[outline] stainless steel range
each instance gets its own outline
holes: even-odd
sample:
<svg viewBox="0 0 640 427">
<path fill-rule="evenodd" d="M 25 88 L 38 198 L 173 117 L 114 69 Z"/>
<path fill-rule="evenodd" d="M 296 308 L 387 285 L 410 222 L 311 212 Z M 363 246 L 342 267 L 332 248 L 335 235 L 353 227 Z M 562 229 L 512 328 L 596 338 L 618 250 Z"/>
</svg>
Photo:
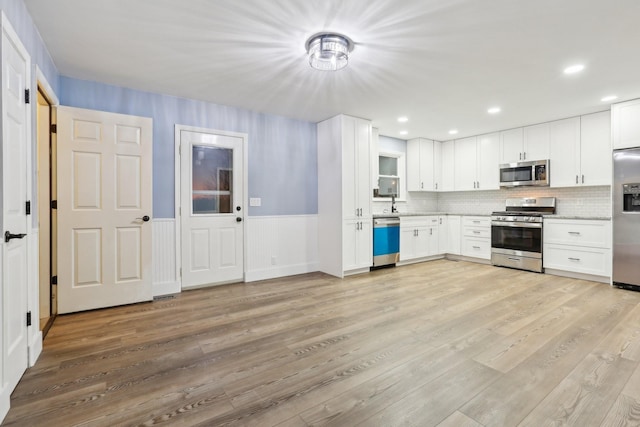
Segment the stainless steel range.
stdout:
<svg viewBox="0 0 640 427">
<path fill-rule="evenodd" d="M 543 197 L 541 198 L 510 198 L 506 200 L 506 211 L 492 212 L 491 221 L 491 260 L 493 265 L 502 266 L 538 272 L 543 272 L 543 215 L 555 214 L 556 197 Z"/>
</svg>

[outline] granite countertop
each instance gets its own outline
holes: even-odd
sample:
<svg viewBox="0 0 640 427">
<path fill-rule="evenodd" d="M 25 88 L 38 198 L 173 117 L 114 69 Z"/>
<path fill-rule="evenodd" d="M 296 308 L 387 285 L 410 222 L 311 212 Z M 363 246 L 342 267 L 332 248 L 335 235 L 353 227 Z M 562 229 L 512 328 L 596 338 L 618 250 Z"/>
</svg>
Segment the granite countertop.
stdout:
<svg viewBox="0 0 640 427">
<path fill-rule="evenodd" d="M 550 214 L 548 215 L 543 215 L 544 218 L 551 219 L 559 219 L 582 220 L 599 220 L 610 221 L 612 217 L 601 216 L 597 216 L 579 215 L 581 216 L 573 215 L 564 215 Z"/>
<path fill-rule="evenodd" d="M 398 212 L 392 213 L 380 213 L 372 214 L 373 218 L 390 217 L 398 217 L 421 216 L 444 216 L 448 215 L 459 216 L 490 216 L 490 214 L 484 213 L 481 214 L 477 213 L 463 213 L 465 214 L 457 213 L 433 212 Z"/>
</svg>

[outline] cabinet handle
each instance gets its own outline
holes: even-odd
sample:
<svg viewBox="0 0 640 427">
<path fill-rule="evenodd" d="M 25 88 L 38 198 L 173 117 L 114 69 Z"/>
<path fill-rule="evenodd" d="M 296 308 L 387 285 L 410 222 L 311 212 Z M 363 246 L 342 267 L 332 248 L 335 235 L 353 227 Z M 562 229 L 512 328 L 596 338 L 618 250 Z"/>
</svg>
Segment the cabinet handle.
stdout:
<svg viewBox="0 0 640 427">
<path fill-rule="evenodd" d="M 477 181 L 477 189 L 481 188 L 480 187 L 479 181 Z"/>
<path fill-rule="evenodd" d="M 526 160 L 526 152 L 524 152 L 523 155 L 523 160 Z"/>
<path fill-rule="evenodd" d="M 520 152 L 519 155 L 519 160 L 522 160 L 522 152 Z"/>
<path fill-rule="evenodd" d="M 474 229 L 473 233 L 476 234 L 480 234 L 480 231 L 475 231 Z"/>
<path fill-rule="evenodd" d="M 430 235 L 433 235 L 433 230 L 434 229 L 430 228 Z"/>
<path fill-rule="evenodd" d="M 584 173 L 582 176 L 582 184 L 584 184 Z"/>
<path fill-rule="evenodd" d="M 473 249 L 480 249 L 480 247 L 478 246 L 472 246 Z"/>
<path fill-rule="evenodd" d="M 478 224 L 482 221 L 478 220 L 473 220 L 472 222 L 475 224 Z"/>
<path fill-rule="evenodd" d="M 474 180 L 473 184 L 474 188 L 473 186 L 474 190 L 476 187 L 476 183 Z"/>
<path fill-rule="evenodd" d="M 580 232 L 572 231 L 568 231 L 568 234 L 575 235 L 581 235 L 581 233 Z"/>
<path fill-rule="evenodd" d="M 518 258 L 508 257 L 507 258 L 507 259 L 515 261 L 520 261 L 522 260 Z"/>
<path fill-rule="evenodd" d="M 439 223 L 441 226 L 442 222 L 442 218 L 439 218 Z"/>
<path fill-rule="evenodd" d="M 578 175 L 576 175 L 576 182 L 574 183 L 578 184 Z"/>
<path fill-rule="evenodd" d="M 421 189 L 424 189 L 424 184 L 425 183 L 421 182 Z"/>
<path fill-rule="evenodd" d="M 436 182 L 435 184 L 435 188 L 437 191 L 438 187 L 438 185 Z"/>
<path fill-rule="evenodd" d="M 569 257 L 567 258 L 571 261 L 580 261 L 580 258 L 577 258 Z"/>
</svg>

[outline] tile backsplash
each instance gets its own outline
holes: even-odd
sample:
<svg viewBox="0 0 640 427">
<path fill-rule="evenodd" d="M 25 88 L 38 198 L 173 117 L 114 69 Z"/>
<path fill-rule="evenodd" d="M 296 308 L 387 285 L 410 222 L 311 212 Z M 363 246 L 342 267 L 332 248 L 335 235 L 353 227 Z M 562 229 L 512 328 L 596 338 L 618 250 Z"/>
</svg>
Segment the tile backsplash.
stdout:
<svg viewBox="0 0 640 427">
<path fill-rule="evenodd" d="M 508 189 L 481 191 L 430 193 L 407 193 L 407 202 L 397 202 L 398 209 L 402 212 L 441 212 L 463 214 L 489 214 L 493 211 L 505 210 L 505 198 L 532 197 L 556 197 L 557 215 L 611 217 L 610 186 L 593 186 L 591 187 L 558 188 L 544 187 L 524 187 Z M 382 213 L 384 209 L 390 210 L 390 202 L 377 202 L 373 204 L 373 213 Z"/>
</svg>

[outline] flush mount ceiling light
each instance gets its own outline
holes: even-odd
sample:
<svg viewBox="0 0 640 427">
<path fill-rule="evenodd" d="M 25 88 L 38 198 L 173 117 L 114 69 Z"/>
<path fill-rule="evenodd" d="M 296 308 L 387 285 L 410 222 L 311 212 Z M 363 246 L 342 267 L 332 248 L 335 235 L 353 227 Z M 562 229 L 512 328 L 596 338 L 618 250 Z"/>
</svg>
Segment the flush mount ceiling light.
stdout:
<svg viewBox="0 0 640 427">
<path fill-rule="evenodd" d="M 602 102 L 607 102 L 612 101 L 618 98 L 616 95 L 608 95 L 610 96 L 606 96 L 601 99 Z"/>
<path fill-rule="evenodd" d="M 575 74 L 580 72 L 584 70 L 585 66 L 581 64 L 576 64 L 565 68 L 564 71 L 565 74 Z"/>
<path fill-rule="evenodd" d="M 309 56 L 309 63 L 312 68 L 324 71 L 335 71 L 343 68 L 347 66 L 349 54 L 353 49 L 354 44 L 349 38 L 343 35 L 335 33 L 319 33 L 309 38 L 306 43 L 305 46 Z"/>
<path fill-rule="evenodd" d="M 492 107 L 487 110 L 487 112 L 490 114 L 496 114 L 502 111 L 500 107 Z"/>
</svg>

